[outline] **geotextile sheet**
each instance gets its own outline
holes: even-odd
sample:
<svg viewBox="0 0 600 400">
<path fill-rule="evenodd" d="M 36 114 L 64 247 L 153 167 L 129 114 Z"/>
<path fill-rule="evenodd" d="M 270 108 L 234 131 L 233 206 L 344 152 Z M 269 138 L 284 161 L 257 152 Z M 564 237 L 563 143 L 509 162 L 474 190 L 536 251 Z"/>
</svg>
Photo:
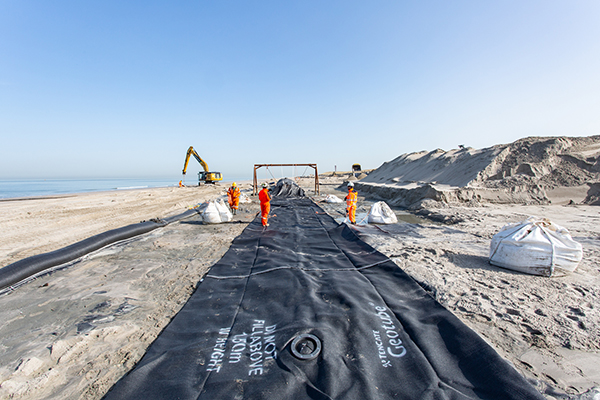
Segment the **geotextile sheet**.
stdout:
<svg viewBox="0 0 600 400">
<path fill-rule="evenodd" d="M 359 239 L 348 226 L 338 224 L 309 198 L 274 198 L 269 227 L 263 230 L 258 216 L 234 241 L 227 253 L 210 270 L 186 304 L 154 342 L 140 362 L 110 390 L 105 399 L 459 399 L 544 399 L 529 383 L 474 332 L 438 303 L 389 259 Z"/>
</svg>

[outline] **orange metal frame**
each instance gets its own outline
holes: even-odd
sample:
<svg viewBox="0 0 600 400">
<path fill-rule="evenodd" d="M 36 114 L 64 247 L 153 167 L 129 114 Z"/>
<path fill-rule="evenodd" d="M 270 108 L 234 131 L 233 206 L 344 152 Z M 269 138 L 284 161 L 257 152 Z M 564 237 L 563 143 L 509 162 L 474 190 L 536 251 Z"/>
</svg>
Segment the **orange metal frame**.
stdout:
<svg viewBox="0 0 600 400">
<path fill-rule="evenodd" d="M 315 172 L 315 193 L 319 195 L 319 182 L 317 164 L 254 164 L 253 183 L 253 193 L 255 196 L 258 192 L 257 168 L 258 169 L 262 167 L 283 166 L 294 166 L 292 167 L 300 166 L 304 166 L 313 168 Z"/>
</svg>

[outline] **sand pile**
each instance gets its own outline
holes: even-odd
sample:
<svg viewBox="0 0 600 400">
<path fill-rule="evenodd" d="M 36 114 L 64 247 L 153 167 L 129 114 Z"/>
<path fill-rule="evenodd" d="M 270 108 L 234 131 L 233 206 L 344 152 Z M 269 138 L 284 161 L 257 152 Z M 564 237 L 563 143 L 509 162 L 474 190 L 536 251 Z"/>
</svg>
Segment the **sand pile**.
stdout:
<svg viewBox="0 0 600 400">
<path fill-rule="evenodd" d="M 425 200 L 430 208 L 432 201 L 444 203 L 473 203 L 560 204 L 576 203 L 583 204 L 600 204 L 600 136 L 585 137 L 532 137 L 521 139 L 509 144 L 498 145 L 482 149 L 463 147 L 447 151 L 439 149 L 433 151 L 404 154 L 384 164 L 359 182 L 356 186 L 363 192 L 381 197 L 393 205 L 410 208 L 420 208 Z"/>
</svg>

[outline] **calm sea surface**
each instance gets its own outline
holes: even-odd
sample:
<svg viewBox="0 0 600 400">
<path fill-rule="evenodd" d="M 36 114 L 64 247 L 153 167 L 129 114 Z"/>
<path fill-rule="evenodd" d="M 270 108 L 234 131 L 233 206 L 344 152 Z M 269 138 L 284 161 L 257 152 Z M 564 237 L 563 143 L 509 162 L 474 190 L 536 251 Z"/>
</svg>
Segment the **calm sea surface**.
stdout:
<svg viewBox="0 0 600 400">
<path fill-rule="evenodd" d="M 180 178 L 174 178 L 172 179 L 78 179 L 70 179 L 22 180 L 0 180 L 0 199 L 28 197 L 41 197 L 51 195 L 69 194 L 78 193 L 102 191 L 135 189 L 177 186 Z M 189 185 L 194 185 L 198 183 L 195 177 L 190 176 L 186 178 L 185 184 Z M 252 178 L 244 178 L 232 177 L 231 179 L 227 179 L 223 182 L 230 182 L 235 179 L 240 181 L 243 180 L 249 180 Z"/>
</svg>

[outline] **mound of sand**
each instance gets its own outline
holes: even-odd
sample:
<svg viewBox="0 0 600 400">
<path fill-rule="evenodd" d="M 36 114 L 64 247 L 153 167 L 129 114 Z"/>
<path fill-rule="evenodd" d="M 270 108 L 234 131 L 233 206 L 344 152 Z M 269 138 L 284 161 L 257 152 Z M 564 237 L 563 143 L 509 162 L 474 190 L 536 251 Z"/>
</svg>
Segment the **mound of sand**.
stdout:
<svg viewBox="0 0 600 400">
<path fill-rule="evenodd" d="M 586 204 L 600 204 L 600 136 L 585 137 L 532 137 L 521 139 L 509 144 L 498 145 L 482 149 L 464 147 L 447 151 L 439 149 L 433 151 L 404 154 L 376 169 L 356 185 L 360 190 L 385 199 L 393 205 L 410 208 L 420 208 L 424 200 L 433 200 L 444 203 L 474 203 L 559 204 L 575 203 Z"/>
</svg>

